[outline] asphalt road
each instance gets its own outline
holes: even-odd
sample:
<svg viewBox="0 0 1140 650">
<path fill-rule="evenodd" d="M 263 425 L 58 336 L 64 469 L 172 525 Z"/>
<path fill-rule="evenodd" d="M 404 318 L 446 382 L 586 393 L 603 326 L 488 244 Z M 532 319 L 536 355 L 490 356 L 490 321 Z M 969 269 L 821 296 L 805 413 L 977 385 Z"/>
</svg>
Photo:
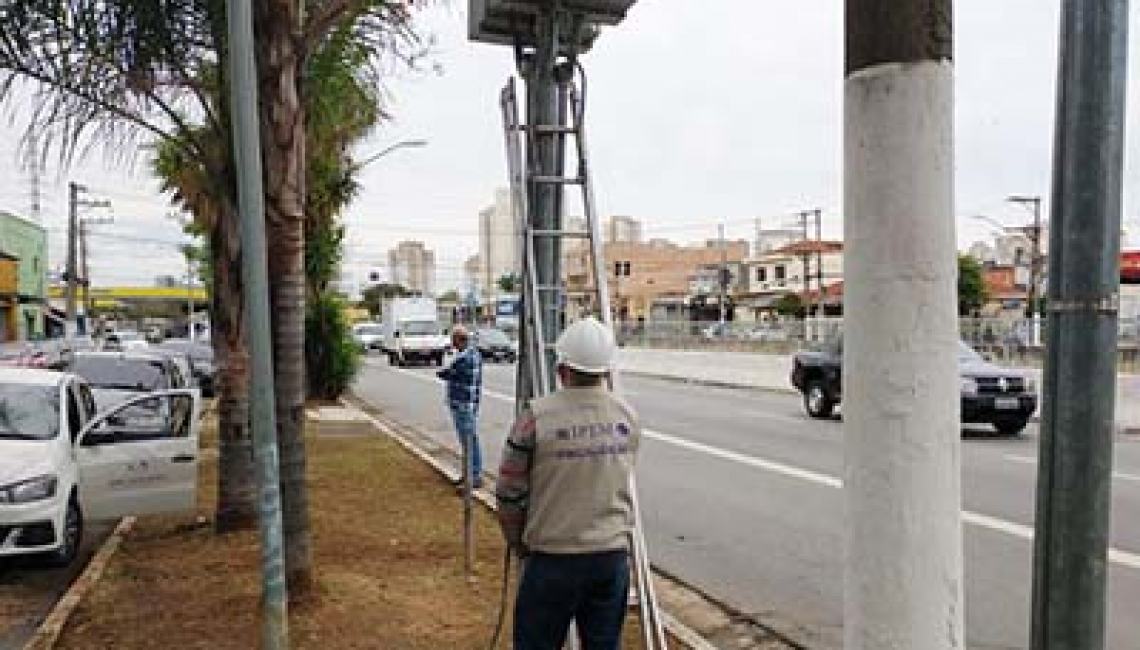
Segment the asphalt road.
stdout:
<svg viewBox="0 0 1140 650">
<path fill-rule="evenodd" d="M 0 650 L 18 650 L 22 648 L 70 585 L 86 566 L 103 541 L 113 529 L 113 524 L 88 522 L 79 559 L 69 567 L 56 569 L 46 568 L 33 559 L 17 558 L 0 560 Z"/>
<path fill-rule="evenodd" d="M 639 461 L 639 479 L 645 531 L 654 564 L 736 608 L 758 618 L 813 648 L 837 648 L 842 646 L 842 498 L 840 482 L 843 452 L 842 424 L 838 421 L 815 421 L 804 416 L 796 395 L 705 387 L 626 376 L 624 390 L 645 421 L 646 436 Z M 970 648 L 1026 648 L 1028 640 L 1037 432 L 1032 426 L 1022 438 L 1000 438 L 983 430 L 967 431 L 962 448 L 966 611 Z M 1117 444 L 1110 571 L 1109 649 L 1140 650 L 1140 621 L 1134 611 L 1140 599 L 1140 457 L 1140 443 L 1123 441 Z M 445 442 L 455 442 L 441 387 L 430 369 L 390 369 L 382 359 L 370 358 L 356 385 L 357 394 L 400 422 L 418 427 Z M 513 414 L 513 366 L 487 366 L 480 430 L 488 472 L 494 469 Z"/>
</svg>

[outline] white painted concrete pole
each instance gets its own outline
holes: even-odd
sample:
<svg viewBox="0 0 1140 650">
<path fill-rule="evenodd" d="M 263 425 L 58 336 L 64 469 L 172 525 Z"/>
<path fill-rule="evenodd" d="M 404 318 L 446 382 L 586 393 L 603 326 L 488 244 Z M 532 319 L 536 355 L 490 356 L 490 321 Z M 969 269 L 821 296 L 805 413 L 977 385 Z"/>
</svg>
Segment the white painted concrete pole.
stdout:
<svg viewBox="0 0 1140 650">
<path fill-rule="evenodd" d="M 845 647 L 849 650 L 941 650 L 964 647 L 960 500 L 959 381 L 957 368 L 956 261 L 953 199 L 953 90 L 951 0 L 896 0 L 890 3 L 846 0 L 845 179 L 846 298 L 844 360 L 844 414 L 846 469 Z"/>
</svg>

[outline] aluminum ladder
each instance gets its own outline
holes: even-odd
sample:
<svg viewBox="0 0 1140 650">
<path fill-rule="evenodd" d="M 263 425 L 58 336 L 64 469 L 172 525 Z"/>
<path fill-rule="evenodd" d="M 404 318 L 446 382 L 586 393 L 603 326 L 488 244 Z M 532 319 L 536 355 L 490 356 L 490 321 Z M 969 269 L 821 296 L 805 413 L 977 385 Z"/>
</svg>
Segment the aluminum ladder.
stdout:
<svg viewBox="0 0 1140 650">
<path fill-rule="evenodd" d="M 584 120 L 584 103 L 573 82 L 562 83 L 560 115 L 569 107 L 569 125 L 524 125 L 520 118 L 515 80 L 512 76 L 502 91 L 501 99 L 512 211 L 517 236 L 522 238 L 522 308 L 520 318 L 520 358 L 518 367 L 516 411 L 521 411 L 525 403 L 524 386 L 529 385 L 534 397 L 545 395 L 553 390 L 554 341 L 544 339 L 545 325 L 550 318 L 562 319 L 565 289 L 561 281 L 546 285 L 539 284 L 536 272 L 536 244 L 540 241 L 575 239 L 586 241 L 590 262 L 587 271 L 593 275 L 593 307 L 601 321 L 612 328 L 613 320 L 594 193 L 589 169 Z M 652 570 L 643 531 L 635 476 L 631 475 L 630 484 L 635 524 L 630 538 L 631 568 L 644 643 L 647 650 L 665 650 L 668 646 L 652 577 Z M 569 185 L 580 189 L 586 227 L 584 231 L 538 229 L 528 222 L 530 196 L 527 188 L 543 184 L 554 185 L 559 193 Z M 565 160 L 567 139 L 573 140 L 576 156 L 576 172 L 571 176 L 546 176 L 533 173 L 526 166 L 531 157 L 525 156 L 524 146 L 533 148 L 540 138 L 554 139 L 558 160 Z M 620 394 L 618 373 L 615 368 L 611 375 L 611 388 Z M 553 296 L 549 303 L 556 307 L 544 314 L 542 297 Z M 568 647 L 578 648 L 572 628 Z M 559 214 L 556 223 L 563 224 L 563 215 Z"/>
</svg>

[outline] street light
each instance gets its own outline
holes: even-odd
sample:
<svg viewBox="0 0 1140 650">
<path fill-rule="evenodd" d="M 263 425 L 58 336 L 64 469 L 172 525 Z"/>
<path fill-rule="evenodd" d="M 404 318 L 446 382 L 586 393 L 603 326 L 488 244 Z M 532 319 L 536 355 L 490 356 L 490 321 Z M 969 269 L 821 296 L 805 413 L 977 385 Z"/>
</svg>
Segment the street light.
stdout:
<svg viewBox="0 0 1140 650">
<path fill-rule="evenodd" d="M 1036 312 L 1037 300 L 1037 287 L 1040 275 L 1039 271 L 1041 254 L 1039 241 L 1040 229 L 1039 222 L 1035 222 L 1034 226 L 1027 228 L 1020 228 L 1003 224 L 985 215 L 971 215 L 972 219 L 982 221 L 998 229 L 1002 232 L 1008 232 L 1012 231 L 1025 233 L 1030 241 L 1031 248 L 1029 263 L 1029 277 L 1026 289 L 1026 304 L 1025 313 L 1027 318 L 1032 318 Z M 1021 265 L 1015 259 L 1015 266 Z M 1013 201 L 1014 197 L 1009 198 Z"/>
<path fill-rule="evenodd" d="M 353 165 L 353 169 L 357 171 L 387 155 L 397 150 L 405 148 L 417 148 L 426 146 L 429 141 L 421 139 L 415 139 L 401 141 L 394 144 L 369 157 L 362 161 Z"/>
</svg>

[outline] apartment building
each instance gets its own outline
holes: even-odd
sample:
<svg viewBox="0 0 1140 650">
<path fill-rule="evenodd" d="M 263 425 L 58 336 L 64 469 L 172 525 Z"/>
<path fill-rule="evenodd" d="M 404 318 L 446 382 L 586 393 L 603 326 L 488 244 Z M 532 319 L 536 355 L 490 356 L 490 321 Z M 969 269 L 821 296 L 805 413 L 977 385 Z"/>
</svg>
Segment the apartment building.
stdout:
<svg viewBox="0 0 1140 650">
<path fill-rule="evenodd" d="M 738 263 L 747 258 L 750 244 L 747 240 L 728 241 L 722 249 L 719 243 L 685 246 L 661 239 L 655 239 L 648 242 L 606 242 L 603 246 L 604 266 L 615 316 L 622 322 L 635 322 L 641 320 L 686 320 L 692 281 L 700 269 L 727 259 L 728 263 Z M 568 296 L 568 309 L 571 317 L 596 308 L 592 303 L 593 280 L 588 268 L 589 256 L 585 251 L 578 255 L 566 258 L 563 270 Z"/>
<path fill-rule="evenodd" d="M 426 296 L 434 295 L 436 269 L 434 252 L 425 247 L 424 242 L 416 241 L 404 241 L 388 252 L 389 272 L 389 280 L 393 283 L 401 285 L 413 292 Z"/>
<path fill-rule="evenodd" d="M 772 311 L 777 299 L 786 294 L 797 294 L 805 304 L 816 306 L 822 302 L 825 314 L 841 310 L 843 269 L 843 243 L 838 241 L 801 240 L 769 251 L 747 261 L 742 270 L 745 280 L 740 287 L 736 300 L 738 318 L 744 320 L 759 320 Z"/>
</svg>

